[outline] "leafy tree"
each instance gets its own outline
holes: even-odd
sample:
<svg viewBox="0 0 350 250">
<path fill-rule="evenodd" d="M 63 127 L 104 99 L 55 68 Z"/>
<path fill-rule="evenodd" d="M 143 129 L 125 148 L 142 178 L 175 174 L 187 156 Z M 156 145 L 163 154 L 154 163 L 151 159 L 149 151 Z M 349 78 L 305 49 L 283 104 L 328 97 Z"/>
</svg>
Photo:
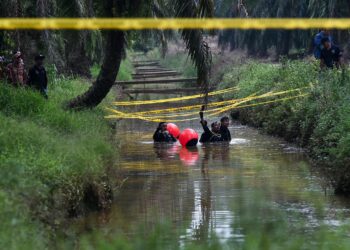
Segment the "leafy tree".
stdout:
<svg viewBox="0 0 350 250">
<path fill-rule="evenodd" d="M 125 44 L 129 37 L 135 36 L 135 32 L 105 31 L 103 35 L 100 31 L 4 31 L 0 33 L 0 47 L 1 51 L 20 49 L 29 57 L 39 52 L 46 53 L 48 61 L 56 66 L 59 71 L 83 75 L 89 75 L 89 69 L 93 62 L 99 62 L 104 57 L 101 71 L 96 81 L 87 92 L 71 101 L 68 106 L 72 108 L 95 107 L 105 97 L 113 85 L 118 73 L 120 62 L 125 54 Z M 121 0 L 1 0 L 0 5 L 0 16 L 7 17 L 127 17 L 189 17 L 198 18 L 213 16 L 214 6 L 213 0 L 137 0 L 133 1 Z M 203 32 L 199 30 L 185 30 L 180 32 L 186 44 L 190 55 L 198 70 L 199 85 L 208 86 L 209 72 L 211 60 L 210 48 L 203 40 Z M 141 36 L 152 37 L 160 40 L 165 53 L 167 45 L 167 39 L 171 32 L 165 31 L 141 31 Z"/>
<path fill-rule="evenodd" d="M 213 3 L 211 0 L 203 0 L 199 1 L 193 0 L 177 0 L 173 1 L 165 0 L 152 1 L 142 0 L 130 2 L 130 1 L 121 0 L 119 1 L 110 1 L 107 5 L 105 11 L 108 17 L 123 17 L 144 16 L 149 17 L 156 16 L 201 18 L 202 17 L 211 16 L 214 10 Z M 125 33 L 120 31 L 106 31 L 106 43 L 104 51 L 105 56 L 99 76 L 87 92 L 76 98 L 69 103 L 68 107 L 76 109 L 96 106 L 101 102 L 108 93 L 114 84 L 124 52 Z M 203 31 L 199 30 L 183 30 L 181 33 L 191 57 L 197 67 L 198 75 L 198 83 L 206 89 L 208 89 L 209 81 L 209 73 L 211 61 L 211 55 L 209 47 L 203 39 Z"/>
<path fill-rule="evenodd" d="M 247 10 L 249 17 L 263 18 L 286 17 L 348 17 L 350 14 L 350 2 L 345 0 L 331 1 L 321 0 L 302 0 L 298 1 L 292 0 L 242 0 L 234 1 L 222 0 L 216 2 L 217 8 L 222 11 L 226 11 L 226 14 L 221 13 L 216 15 L 222 15 L 226 17 L 245 17 L 243 10 Z M 262 31 L 256 30 L 243 31 L 233 30 L 226 30 L 219 35 L 219 44 L 224 47 L 229 46 L 231 50 L 238 48 L 246 49 L 250 55 L 261 56 L 266 56 L 268 48 L 274 48 L 278 57 L 281 55 L 288 55 L 291 49 L 302 50 L 310 50 L 311 41 L 317 30 L 310 30 L 306 31 L 300 30 L 287 31 L 283 30 L 266 30 Z M 338 31 L 334 33 L 337 42 L 344 44 L 349 38 L 348 32 Z"/>
</svg>

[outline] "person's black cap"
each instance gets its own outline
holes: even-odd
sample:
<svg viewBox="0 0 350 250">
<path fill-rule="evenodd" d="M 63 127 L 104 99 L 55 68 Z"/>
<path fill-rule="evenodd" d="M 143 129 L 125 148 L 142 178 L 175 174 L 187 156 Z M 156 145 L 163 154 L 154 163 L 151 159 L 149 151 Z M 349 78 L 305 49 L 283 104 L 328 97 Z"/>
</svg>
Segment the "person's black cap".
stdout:
<svg viewBox="0 0 350 250">
<path fill-rule="evenodd" d="M 37 54 L 39 55 L 36 55 L 34 59 L 36 60 L 34 61 L 41 60 L 45 59 L 45 56 L 41 54 Z"/>
<path fill-rule="evenodd" d="M 321 39 L 321 44 L 324 44 L 326 42 L 330 42 L 330 39 L 327 37 Z"/>
</svg>

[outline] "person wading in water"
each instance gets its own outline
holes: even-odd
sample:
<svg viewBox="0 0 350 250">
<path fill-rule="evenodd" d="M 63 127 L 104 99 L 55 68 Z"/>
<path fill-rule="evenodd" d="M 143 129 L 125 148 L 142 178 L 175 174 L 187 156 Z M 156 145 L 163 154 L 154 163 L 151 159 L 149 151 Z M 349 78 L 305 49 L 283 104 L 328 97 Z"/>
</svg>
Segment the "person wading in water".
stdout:
<svg viewBox="0 0 350 250">
<path fill-rule="evenodd" d="M 223 140 L 223 141 L 227 141 L 230 142 L 232 138 L 231 139 L 231 134 L 228 128 L 228 127 L 230 123 L 229 117 L 225 116 L 226 117 L 222 117 L 220 121 L 221 122 L 220 131 L 221 136 Z"/>
<path fill-rule="evenodd" d="M 219 142 L 223 141 L 222 137 L 220 133 L 220 123 L 218 122 L 213 122 L 211 125 L 211 130 L 208 128 L 206 119 L 205 121 L 204 118 L 204 114 L 203 114 L 205 106 L 202 106 L 202 108 L 199 114 L 200 114 L 200 122 L 203 128 L 204 132 L 201 136 L 200 141 L 202 143 L 215 142 Z"/>
<path fill-rule="evenodd" d="M 160 122 L 153 136 L 154 143 L 155 142 L 164 142 L 169 143 L 178 141 L 169 133 L 169 132 L 167 129 L 167 123 L 163 122 Z"/>
</svg>

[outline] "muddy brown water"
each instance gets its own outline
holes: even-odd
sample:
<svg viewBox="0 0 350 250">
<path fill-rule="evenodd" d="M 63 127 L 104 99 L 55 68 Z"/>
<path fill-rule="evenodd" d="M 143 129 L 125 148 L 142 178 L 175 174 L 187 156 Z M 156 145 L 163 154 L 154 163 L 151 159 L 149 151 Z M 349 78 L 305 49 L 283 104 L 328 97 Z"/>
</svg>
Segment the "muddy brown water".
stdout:
<svg viewBox="0 0 350 250">
<path fill-rule="evenodd" d="M 325 188 L 325 181 L 311 168 L 307 158 L 301 149 L 282 140 L 262 134 L 251 128 L 235 124 L 230 127 L 233 139 L 229 144 L 200 145 L 194 150 L 183 149 L 179 144 L 155 146 L 152 141 L 153 130 L 157 124 L 135 121 L 123 121 L 117 128 L 117 138 L 120 142 L 118 167 L 126 179 L 118 193 L 110 210 L 99 213 L 93 213 L 77 221 L 76 226 L 82 230 L 101 230 L 107 234 L 118 231 L 132 238 L 138 231 L 139 227 L 152 228 L 159 223 L 169 222 L 175 230 L 183 229 L 182 238 L 205 240 L 213 234 L 222 240 L 234 239 L 243 240 L 245 235 L 233 229 L 236 221 L 247 214 L 243 209 L 236 209 L 236 204 L 249 201 L 256 211 L 263 209 L 256 200 L 262 198 L 278 210 L 291 216 L 290 220 L 296 223 L 302 222 L 306 230 L 312 230 L 322 224 L 337 228 L 349 215 L 349 201 L 332 195 L 332 191 Z M 198 122 L 180 124 L 182 129 L 189 127 L 201 132 Z M 322 204 L 324 212 L 321 216 L 317 214 L 317 204 Z"/>
</svg>

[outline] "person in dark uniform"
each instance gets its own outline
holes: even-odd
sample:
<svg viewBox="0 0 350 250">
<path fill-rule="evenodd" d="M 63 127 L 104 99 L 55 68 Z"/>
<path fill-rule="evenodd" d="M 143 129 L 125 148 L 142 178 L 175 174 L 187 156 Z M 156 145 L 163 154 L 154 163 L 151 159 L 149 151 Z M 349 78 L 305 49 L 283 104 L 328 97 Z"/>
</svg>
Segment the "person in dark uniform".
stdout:
<svg viewBox="0 0 350 250">
<path fill-rule="evenodd" d="M 207 125 L 207 121 L 205 120 L 203 115 L 204 107 L 202 107 L 202 109 L 199 114 L 200 114 L 200 122 L 203 128 L 204 132 L 201 136 L 200 141 L 202 143 L 216 142 L 220 142 L 223 141 L 220 132 L 220 123 L 216 122 L 213 122 L 211 125 L 211 130 L 209 129 Z"/>
<path fill-rule="evenodd" d="M 332 45 L 331 41 L 327 38 L 323 38 L 322 41 L 323 48 L 321 51 L 320 60 L 321 58 L 321 65 L 320 63 L 321 69 L 328 68 L 333 69 L 335 65 L 338 70 L 342 62 L 341 61 L 342 53 L 338 47 L 334 45 Z"/>
<path fill-rule="evenodd" d="M 330 30 L 320 30 L 320 31 L 315 37 L 313 42 L 314 46 L 314 55 L 316 59 L 320 59 L 321 55 L 321 52 L 324 47 L 322 43 L 322 39 L 327 38 L 328 38 L 332 45 L 333 43 L 333 38 L 331 34 Z"/>
<path fill-rule="evenodd" d="M 230 142 L 232 138 L 231 139 L 231 134 L 228 128 L 230 122 L 229 117 L 225 116 L 226 117 L 222 117 L 220 121 L 221 122 L 220 131 L 221 136 L 223 141 L 227 141 Z"/>
<path fill-rule="evenodd" d="M 160 122 L 153 136 L 154 143 L 155 142 L 163 142 L 170 143 L 178 141 L 171 135 L 167 129 L 167 123 L 163 122 Z"/>
<path fill-rule="evenodd" d="M 41 55 L 37 55 L 36 57 L 35 55 L 35 63 L 34 65 L 29 71 L 27 83 L 28 86 L 32 87 L 37 90 L 47 99 L 48 97 L 47 90 L 48 80 L 46 71 L 44 66 L 44 62 L 45 56 Z"/>
</svg>

